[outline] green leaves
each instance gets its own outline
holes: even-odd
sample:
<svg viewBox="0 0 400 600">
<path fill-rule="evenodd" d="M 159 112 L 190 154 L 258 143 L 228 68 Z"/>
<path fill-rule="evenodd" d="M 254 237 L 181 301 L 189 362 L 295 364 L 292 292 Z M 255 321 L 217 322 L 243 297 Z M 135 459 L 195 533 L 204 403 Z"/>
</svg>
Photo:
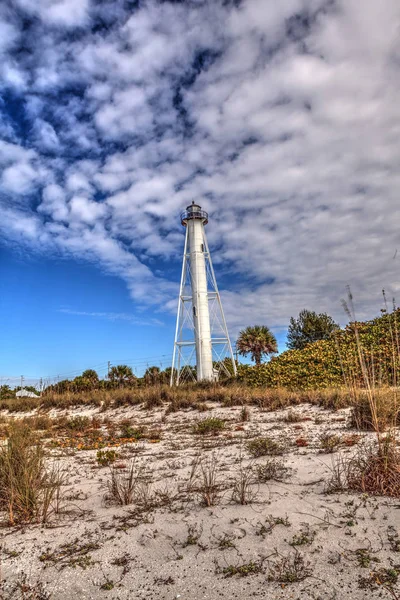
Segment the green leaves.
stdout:
<svg viewBox="0 0 400 600">
<path fill-rule="evenodd" d="M 350 323 L 345 329 L 335 331 L 328 339 L 320 340 L 299 349 L 288 350 L 255 368 L 248 365 L 240 365 L 238 369 L 238 379 L 251 386 L 283 387 L 296 390 L 319 389 L 342 386 L 346 383 L 352 385 L 363 384 L 363 380 L 354 331 L 354 324 Z M 370 321 L 357 324 L 363 358 L 371 381 L 381 384 L 392 385 L 400 380 L 399 352 L 397 352 L 400 309 Z"/>
<path fill-rule="evenodd" d="M 256 365 L 260 365 L 262 357 L 277 353 L 278 349 L 276 339 L 267 326 L 257 326 L 248 327 L 240 332 L 236 345 L 238 352 L 242 355 L 251 354 L 252 361 L 255 361 Z"/>
<path fill-rule="evenodd" d="M 303 349 L 307 344 L 315 342 L 319 340 L 328 339 L 333 333 L 339 329 L 339 325 L 326 313 L 317 314 L 316 312 L 307 310 L 302 310 L 296 320 L 291 316 L 287 339 L 287 345 L 289 349 Z"/>
</svg>

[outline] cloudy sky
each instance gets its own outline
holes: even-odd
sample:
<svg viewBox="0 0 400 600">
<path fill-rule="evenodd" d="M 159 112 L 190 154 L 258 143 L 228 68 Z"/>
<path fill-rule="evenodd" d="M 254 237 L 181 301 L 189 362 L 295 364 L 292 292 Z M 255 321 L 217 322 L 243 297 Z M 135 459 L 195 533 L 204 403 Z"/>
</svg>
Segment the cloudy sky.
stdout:
<svg viewBox="0 0 400 600">
<path fill-rule="evenodd" d="M 380 311 L 380 289 L 399 296 L 400 225 L 400 5 L 398 0 L 208 0 L 7 0 L 0 5 L 0 174 L 1 296 L 3 333 L 14 340 L 0 357 L 2 374 L 33 368 L 37 375 L 98 363 L 117 358 L 170 355 L 183 237 L 178 213 L 194 198 L 211 214 L 207 231 L 230 329 L 234 337 L 240 327 L 257 322 L 274 327 L 284 347 L 284 331 L 290 317 L 303 308 L 326 311 L 344 322 L 340 301 L 347 283 L 352 287 L 360 317 L 373 317 Z"/>
</svg>

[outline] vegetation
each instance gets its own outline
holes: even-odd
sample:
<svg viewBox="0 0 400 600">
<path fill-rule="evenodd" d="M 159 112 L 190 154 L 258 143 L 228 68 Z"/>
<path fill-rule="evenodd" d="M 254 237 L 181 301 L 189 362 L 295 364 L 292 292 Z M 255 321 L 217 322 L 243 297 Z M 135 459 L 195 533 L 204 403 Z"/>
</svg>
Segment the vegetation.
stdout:
<svg viewBox="0 0 400 600">
<path fill-rule="evenodd" d="M 339 325 L 326 313 L 321 313 L 317 314 L 316 312 L 304 309 L 299 314 L 297 319 L 291 317 L 288 329 L 287 342 L 288 349 L 302 350 L 308 344 L 321 340 L 329 339 L 332 334 L 339 329 Z"/>
<path fill-rule="evenodd" d="M 246 356 L 246 355 L 250 354 L 253 361 L 255 361 L 256 365 L 260 365 L 263 356 L 268 356 L 277 353 L 278 349 L 276 339 L 267 326 L 257 326 L 248 327 L 240 332 L 236 345 L 239 354 Z"/>
<path fill-rule="evenodd" d="M 281 387 L 291 390 L 320 390 L 328 388 L 344 388 L 353 389 L 366 387 L 366 376 L 375 388 L 396 385 L 400 376 L 400 359 L 395 338 L 400 314 L 400 308 L 390 313 L 385 310 L 380 317 L 366 322 L 358 322 L 354 319 L 342 330 L 338 330 L 329 338 L 306 345 L 302 350 L 288 350 L 273 358 L 267 363 L 261 365 L 256 369 L 248 365 L 240 365 L 238 371 L 238 380 L 249 386 L 258 387 Z"/>
<path fill-rule="evenodd" d="M 215 434 L 219 432 L 225 428 L 225 421 L 217 417 L 209 417 L 204 419 L 197 422 L 193 429 L 194 433 L 204 435 L 211 434 Z"/>
<path fill-rule="evenodd" d="M 32 433 L 29 427 L 23 423 L 15 422 L 11 427 L 7 443 L 0 448 L 0 509 L 6 511 L 10 525 L 34 521 L 44 523 L 48 521 L 52 513 L 58 509 L 59 495 L 63 479 L 57 466 L 47 467 L 45 463 L 45 453 L 42 444 Z"/>
<path fill-rule="evenodd" d="M 284 447 L 280 444 L 272 439 L 268 437 L 260 437 L 252 440 L 247 443 L 246 447 L 250 454 L 255 458 L 267 455 L 274 456 L 278 456 L 284 454 Z"/>
</svg>

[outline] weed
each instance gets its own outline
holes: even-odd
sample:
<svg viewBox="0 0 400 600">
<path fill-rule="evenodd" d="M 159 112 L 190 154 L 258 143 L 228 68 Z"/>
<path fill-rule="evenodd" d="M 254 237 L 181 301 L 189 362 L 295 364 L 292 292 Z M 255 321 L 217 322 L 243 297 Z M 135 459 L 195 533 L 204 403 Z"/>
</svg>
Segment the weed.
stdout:
<svg viewBox="0 0 400 600">
<path fill-rule="evenodd" d="M 96 455 L 97 462 L 102 466 L 108 466 L 116 461 L 119 456 L 117 452 L 114 450 L 98 450 L 97 454 Z"/>
<path fill-rule="evenodd" d="M 400 537 L 398 533 L 394 527 L 393 526 L 389 526 L 387 530 L 387 538 L 390 545 L 391 550 L 394 552 L 400 552 Z"/>
<path fill-rule="evenodd" d="M 223 535 L 218 538 L 218 548 L 221 550 L 233 549 L 237 547 L 236 546 L 234 542 L 235 538 L 234 534 L 230 534 L 224 533 Z"/>
<path fill-rule="evenodd" d="M 262 562 L 251 561 L 238 566 L 230 565 L 222 569 L 222 573 L 228 578 L 237 575 L 241 577 L 248 577 L 246 576 L 257 574 L 262 572 Z"/>
<path fill-rule="evenodd" d="M 208 507 L 218 504 L 220 498 L 222 486 L 220 479 L 220 474 L 218 461 L 214 452 L 211 456 L 204 457 L 200 456 L 194 459 L 187 488 L 189 493 L 195 493 L 200 499 L 203 504 Z"/>
<path fill-rule="evenodd" d="M 399 597 L 393 589 L 393 588 L 397 583 L 400 572 L 400 568 L 382 568 L 377 570 L 373 570 L 367 577 L 360 576 L 358 582 L 360 588 L 365 590 L 366 588 L 371 590 L 377 587 L 382 587 L 391 593 L 394 598 L 398 599 Z"/>
<path fill-rule="evenodd" d="M 208 417 L 201 420 L 196 423 L 193 428 L 193 432 L 196 434 L 206 435 L 213 434 L 215 435 L 225 428 L 225 421 L 217 417 Z"/>
<path fill-rule="evenodd" d="M 272 457 L 268 459 L 262 464 L 257 465 L 257 478 L 260 483 L 265 483 L 270 480 L 281 481 L 287 478 L 289 472 L 289 468 L 285 466 L 283 459 L 281 459 Z"/>
<path fill-rule="evenodd" d="M 200 538 L 202 534 L 202 527 L 198 527 L 195 525 L 188 525 L 188 532 L 187 537 L 183 544 L 182 543 L 183 547 L 186 547 L 192 545 L 197 545 L 198 541 Z"/>
<path fill-rule="evenodd" d="M 240 420 L 241 422 L 245 422 L 250 421 L 251 416 L 250 409 L 246 406 L 242 406 L 240 414 Z"/>
<path fill-rule="evenodd" d="M 240 458 L 239 466 L 235 476 L 232 494 L 232 500 L 236 503 L 243 505 L 250 504 L 256 500 L 258 493 L 257 478 L 255 477 L 254 470 L 252 465 L 245 467 Z"/>
<path fill-rule="evenodd" d="M 45 585 L 42 581 L 36 581 L 35 583 L 28 581 L 28 575 L 22 571 L 16 582 L 14 582 L 10 585 L 4 579 L 0 584 L 0 596 L 2 600 L 50 600 L 52 594 L 46 590 Z M 7 591 L 7 596 L 3 595 Z"/>
<path fill-rule="evenodd" d="M 121 472 L 113 466 L 110 467 L 110 476 L 106 483 L 107 491 L 104 497 L 106 503 L 114 503 L 123 506 L 131 504 L 136 500 L 143 499 L 148 493 L 148 484 L 145 479 L 144 474 L 144 469 L 136 464 L 136 461 L 132 461 L 126 472 Z"/>
<path fill-rule="evenodd" d="M 340 445 L 342 441 L 340 436 L 332 434 L 326 432 L 319 435 L 319 439 L 320 447 L 322 452 L 327 453 L 332 453 L 336 451 Z"/>
<path fill-rule="evenodd" d="M 263 537 L 268 534 L 272 533 L 273 529 L 278 525 L 282 525 L 286 527 L 290 527 L 291 525 L 287 516 L 283 518 L 284 517 L 275 517 L 272 515 L 268 515 L 265 520 L 265 523 L 258 523 L 256 530 L 255 535 Z"/>
<path fill-rule="evenodd" d="M 273 581 L 286 584 L 303 581 L 304 580 L 312 575 L 312 571 L 310 568 L 310 563 L 305 561 L 304 557 L 296 550 L 285 556 L 281 556 L 278 560 L 269 563 L 268 581 Z"/>
<path fill-rule="evenodd" d="M 282 418 L 282 421 L 289 424 L 298 423 L 302 421 L 304 421 L 304 417 L 297 413 L 292 410 L 289 410 L 286 415 Z"/>
<path fill-rule="evenodd" d="M 285 449 L 282 445 L 272 439 L 268 437 L 260 437 L 252 440 L 247 443 L 246 447 L 250 454 L 255 458 L 267 455 L 271 455 L 275 456 L 284 454 Z"/>
<path fill-rule="evenodd" d="M 362 548 L 358 548 L 360 549 L 355 550 L 355 554 L 357 562 L 359 567 L 364 568 L 369 568 L 372 562 L 379 562 L 381 561 L 377 558 L 371 556 L 368 550 L 369 549 Z"/>
<path fill-rule="evenodd" d="M 289 544 L 289 545 L 293 546 L 311 545 L 314 540 L 315 536 L 315 532 L 313 531 L 307 526 L 297 534 L 295 534 Z"/>
<path fill-rule="evenodd" d="M 348 489 L 366 493 L 396 497 L 400 497 L 400 453 L 391 436 L 381 439 L 381 444 L 364 444 L 359 447 L 356 454 L 346 459 L 340 457 L 334 464 L 332 470 L 332 476 L 327 486 L 327 492 L 333 492 Z"/>
<path fill-rule="evenodd" d="M 50 563 L 56 565 L 61 569 L 68 567 L 78 567 L 85 569 L 93 565 L 94 564 L 89 553 L 100 548 L 100 544 L 97 542 L 86 542 L 82 543 L 77 537 L 74 541 L 63 544 L 57 550 L 50 552 L 49 550 L 43 553 L 39 556 L 39 560 L 45 564 Z"/>
</svg>

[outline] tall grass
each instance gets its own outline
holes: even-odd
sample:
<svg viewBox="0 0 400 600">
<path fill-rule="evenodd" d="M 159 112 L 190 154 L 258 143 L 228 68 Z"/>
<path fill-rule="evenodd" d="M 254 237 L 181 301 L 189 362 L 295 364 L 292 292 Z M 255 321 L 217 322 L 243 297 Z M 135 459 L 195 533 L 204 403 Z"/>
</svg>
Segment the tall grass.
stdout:
<svg viewBox="0 0 400 600">
<path fill-rule="evenodd" d="M 164 385 L 139 388 L 128 388 L 112 390 L 96 390 L 75 394 L 68 392 L 61 394 L 51 393 L 39 399 L 21 398 L 15 398 L 2 401 L 0 408 L 12 412 L 22 412 L 34 410 L 46 411 L 53 408 L 62 410 L 82 406 L 97 407 L 104 411 L 113 408 L 142 405 L 147 410 L 158 410 L 164 406 L 170 414 L 180 410 L 195 410 L 204 411 L 214 403 L 218 403 L 228 407 L 254 405 L 265 411 L 279 410 L 305 403 L 309 403 L 329 409 L 335 410 L 351 406 L 354 400 L 347 387 L 317 390 L 305 390 L 295 391 L 284 388 L 249 387 L 241 383 L 234 382 L 229 384 L 187 384 L 174 388 Z"/>
<path fill-rule="evenodd" d="M 8 438 L 0 449 L 0 508 L 7 513 L 9 525 L 14 525 L 18 523 L 34 522 L 47 523 L 51 515 L 59 509 L 60 495 L 60 489 L 63 482 L 63 476 L 57 466 L 47 467 L 44 449 L 40 441 L 26 424 L 20 422 L 16 422 L 11 426 Z"/>
<path fill-rule="evenodd" d="M 393 323 L 389 321 L 390 333 L 392 345 L 392 365 L 393 381 L 390 387 L 382 385 L 379 377 L 380 369 L 379 356 L 371 356 L 371 352 L 362 342 L 355 313 L 351 291 L 348 288 L 348 297 L 343 305 L 352 325 L 356 346 L 358 359 L 364 384 L 362 391 L 354 383 L 348 373 L 343 373 L 353 402 L 353 422 L 360 427 L 371 428 L 375 433 L 375 443 L 359 451 L 344 464 L 344 477 L 348 488 L 365 492 L 400 497 L 400 453 L 397 443 L 397 427 L 399 423 L 399 393 L 397 377 L 400 361 L 400 347 L 397 320 L 398 312 L 393 310 Z M 383 312 L 387 312 L 387 302 L 384 294 L 385 308 Z"/>
</svg>

